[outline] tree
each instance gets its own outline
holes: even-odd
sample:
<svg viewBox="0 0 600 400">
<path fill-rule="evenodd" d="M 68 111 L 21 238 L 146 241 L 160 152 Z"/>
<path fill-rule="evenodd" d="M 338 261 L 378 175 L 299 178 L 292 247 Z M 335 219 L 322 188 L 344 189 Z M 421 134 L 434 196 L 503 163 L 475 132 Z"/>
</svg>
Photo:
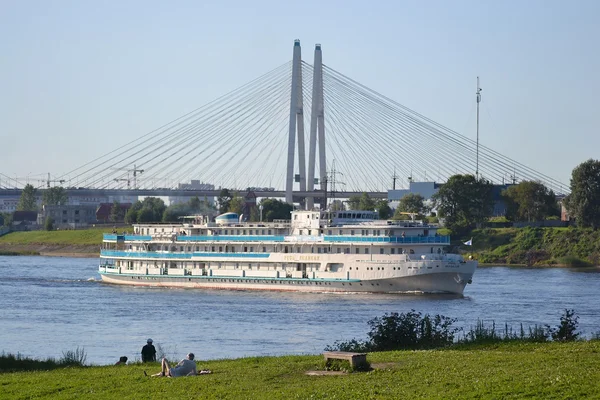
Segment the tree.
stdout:
<svg viewBox="0 0 600 400">
<path fill-rule="evenodd" d="M 166 206 L 163 200 L 159 198 L 155 197 L 146 197 L 142 202 L 142 209 L 138 213 L 138 222 L 161 222 Z M 140 220 L 140 213 L 145 210 L 149 210 L 152 216 L 150 220 Z M 144 218 L 148 218 L 150 214 L 148 212 L 144 212 L 145 216 Z"/>
<path fill-rule="evenodd" d="M 502 196 L 506 204 L 507 210 L 506 218 L 511 221 L 537 221 L 546 219 L 548 217 L 559 215 L 555 194 L 542 183 L 533 181 L 523 181 L 516 185 L 512 186 L 502 192 Z"/>
<path fill-rule="evenodd" d="M 229 202 L 229 203 L 227 211 L 230 212 L 237 213 L 235 214 L 241 215 L 243 211 L 244 205 L 244 199 L 236 193 L 236 194 Z"/>
<path fill-rule="evenodd" d="M 230 207 L 229 208 L 229 204 L 233 197 L 231 193 L 228 189 L 222 189 L 219 194 L 217 198 L 218 208 L 220 214 L 222 214 L 228 211 Z"/>
<path fill-rule="evenodd" d="M 570 215 L 575 218 L 578 226 L 596 229 L 600 227 L 600 161 L 596 160 L 590 159 L 577 166 L 572 172 L 570 187 L 571 192 L 566 199 L 566 206 Z"/>
<path fill-rule="evenodd" d="M 162 222 L 179 222 L 181 217 L 188 215 L 188 204 L 184 203 L 180 204 L 175 204 L 171 205 L 164 210 L 162 218 Z"/>
<path fill-rule="evenodd" d="M 249 221 L 254 222 L 259 222 L 260 218 L 260 213 L 258 207 L 252 207 L 250 211 L 250 214 Z"/>
<path fill-rule="evenodd" d="M 13 214 L 11 213 L 2 213 L 1 215 L 3 222 L 2 222 L 4 226 L 10 226 L 12 223 L 12 218 Z"/>
<path fill-rule="evenodd" d="M 163 200 L 155 197 L 147 197 L 142 201 L 138 201 L 132 205 L 132 206 L 127 212 L 125 216 L 125 222 L 129 224 L 145 222 L 159 222 L 162 220 L 166 207 Z"/>
<path fill-rule="evenodd" d="M 491 216 L 494 204 L 492 194 L 492 186 L 490 182 L 482 178 L 477 179 L 472 175 L 453 175 L 448 180 L 433 197 L 438 211 L 439 216 L 445 218 L 445 222 L 446 226 L 456 233 L 461 234 L 475 227 L 476 224 L 483 222 Z"/>
<path fill-rule="evenodd" d="M 359 196 L 351 196 L 348 200 L 347 204 L 349 210 L 362 210 L 373 211 L 375 208 L 375 202 L 365 191 Z"/>
<path fill-rule="evenodd" d="M 196 197 L 191 198 L 188 203 L 191 210 L 200 210 L 202 207 L 202 203 L 199 199 L 198 196 L 194 196 Z"/>
<path fill-rule="evenodd" d="M 341 200 L 333 200 L 329 207 L 330 211 L 345 211 L 346 209 L 345 205 L 344 204 Z"/>
<path fill-rule="evenodd" d="M 63 205 L 67 204 L 68 200 L 68 196 L 66 190 L 62 187 L 57 186 L 44 190 L 42 198 L 42 204 L 50 206 Z"/>
<path fill-rule="evenodd" d="M 120 203 L 119 203 L 115 200 L 112 205 L 110 213 L 109 220 L 114 223 L 123 220 L 124 216 L 124 213 L 121 207 Z"/>
<path fill-rule="evenodd" d="M 293 209 L 292 205 L 289 204 L 276 199 L 264 198 L 260 203 L 263 207 L 263 221 L 267 221 L 270 222 L 276 219 L 281 219 L 290 220 Z"/>
<path fill-rule="evenodd" d="M 140 201 L 136 201 L 128 210 L 125 215 L 125 223 L 129 224 L 133 224 L 138 222 L 137 219 L 138 213 L 142 208 L 142 202 Z"/>
<path fill-rule="evenodd" d="M 54 221 L 52 217 L 47 217 L 45 221 L 44 227 L 46 231 L 52 231 L 54 228 L 53 223 L 54 225 Z"/>
<path fill-rule="evenodd" d="M 375 208 L 379 215 L 379 218 L 385 220 L 389 219 L 392 214 L 392 210 L 389 205 L 389 202 L 385 199 L 381 199 L 381 200 L 376 201 Z"/>
<path fill-rule="evenodd" d="M 145 207 L 140 210 L 137 215 L 137 221 L 138 223 L 157 222 L 155 218 L 154 211 L 150 208 Z"/>
<path fill-rule="evenodd" d="M 413 193 L 408 193 L 400 199 L 397 211 L 412 213 L 417 214 L 423 214 L 425 211 L 424 197 L 422 195 Z"/>
<path fill-rule="evenodd" d="M 31 184 L 27 184 L 24 188 L 22 192 L 18 203 L 16 209 L 18 211 L 36 211 L 38 210 L 36 198 L 37 190 Z"/>
</svg>

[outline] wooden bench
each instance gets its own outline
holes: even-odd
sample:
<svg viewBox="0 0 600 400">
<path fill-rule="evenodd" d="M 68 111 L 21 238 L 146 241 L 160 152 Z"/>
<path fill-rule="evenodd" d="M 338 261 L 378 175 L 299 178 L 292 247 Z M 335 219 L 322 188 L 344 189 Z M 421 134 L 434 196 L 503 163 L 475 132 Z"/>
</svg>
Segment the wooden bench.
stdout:
<svg viewBox="0 0 600 400">
<path fill-rule="evenodd" d="M 323 353 L 325 360 L 327 366 L 330 360 L 334 359 L 345 360 L 349 361 L 353 369 L 367 364 L 366 357 L 367 353 L 360 353 L 334 351 L 326 352 Z"/>
</svg>

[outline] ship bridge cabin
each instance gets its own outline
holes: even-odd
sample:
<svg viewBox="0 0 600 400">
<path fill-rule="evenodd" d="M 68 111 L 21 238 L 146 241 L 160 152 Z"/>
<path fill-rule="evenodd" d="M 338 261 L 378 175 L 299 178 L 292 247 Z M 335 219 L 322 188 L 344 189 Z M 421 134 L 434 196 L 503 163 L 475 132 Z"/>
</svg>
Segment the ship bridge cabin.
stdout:
<svg viewBox="0 0 600 400">
<path fill-rule="evenodd" d="M 345 211 L 293 211 L 291 224 L 292 230 L 291 234 L 302 236 L 364 236 L 371 237 L 375 236 L 404 238 L 411 237 L 437 237 L 438 226 L 425 223 L 421 221 L 407 220 L 378 220 L 378 213 L 374 211 L 354 210 Z"/>
</svg>

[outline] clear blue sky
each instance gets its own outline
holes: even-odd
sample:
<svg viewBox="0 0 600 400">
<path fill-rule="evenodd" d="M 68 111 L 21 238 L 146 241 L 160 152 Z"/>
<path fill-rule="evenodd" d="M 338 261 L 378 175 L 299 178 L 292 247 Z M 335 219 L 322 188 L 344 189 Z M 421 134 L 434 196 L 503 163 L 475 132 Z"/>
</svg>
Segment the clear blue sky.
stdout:
<svg viewBox="0 0 600 400">
<path fill-rule="evenodd" d="M 600 136 L 598 131 L 600 55 L 598 41 L 600 37 L 600 1 L 308 1 L 296 2 L 274 1 L 58 1 L 3 0 L 0 9 L 0 136 L 3 150 L 0 156 L 0 173 L 21 177 L 50 172 L 55 176 L 76 167 L 187 112 L 194 109 L 291 59 L 293 39 L 300 38 L 306 60 L 312 62 L 312 45 L 322 43 L 325 64 L 454 130 L 475 138 L 475 79 L 479 74 L 483 90 L 481 143 L 568 184 L 572 168 L 588 158 L 599 158 Z"/>
</svg>

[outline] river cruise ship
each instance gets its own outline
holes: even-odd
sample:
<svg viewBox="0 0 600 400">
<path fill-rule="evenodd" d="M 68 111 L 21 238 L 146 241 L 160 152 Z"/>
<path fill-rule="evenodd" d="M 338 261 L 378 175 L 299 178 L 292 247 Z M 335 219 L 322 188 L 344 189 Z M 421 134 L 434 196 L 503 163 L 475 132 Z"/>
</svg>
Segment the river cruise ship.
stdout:
<svg viewBox="0 0 600 400">
<path fill-rule="evenodd" d="M 444 249 L 450 244 L 450 237 L 437 234 L 437 226 L 417 221 L 377 220 L 377 213 L 366 211 L 292 211 L 290 220 L 277 220 L 273 222 L 240 222 L 237 213 L 222 214 L 212 221 L 205 217 L 195 217 L 180 224 L 134 224 L 134 234 L 105 234 L 101 250 L 99 272 L 104 283 L 164 287 L 319 292 L 437 292 L 462 294 L 466 285 L 470 283 L 477 266 L 477 261 L 463 259 L 462 255 L 445 253 Z"/>
</svg>

